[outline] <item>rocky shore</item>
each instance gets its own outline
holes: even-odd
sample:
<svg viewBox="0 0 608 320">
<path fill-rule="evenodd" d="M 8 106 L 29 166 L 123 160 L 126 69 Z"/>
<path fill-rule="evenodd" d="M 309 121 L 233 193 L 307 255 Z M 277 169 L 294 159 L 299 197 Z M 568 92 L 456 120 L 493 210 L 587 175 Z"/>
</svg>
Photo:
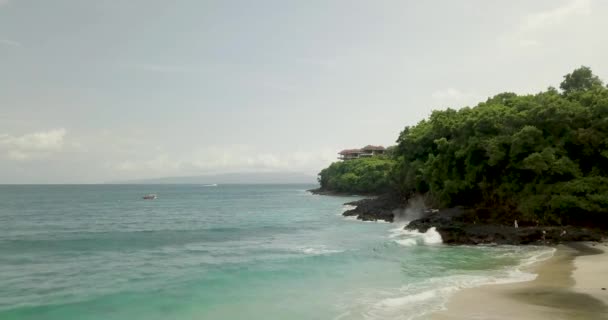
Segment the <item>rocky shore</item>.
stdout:
<svg viewBox="0 0 608 320">
<path fill-rule="evenodd" d="M 576 241 L 600 241 L 606 237 L 606 233 L 598 230 L 574 226 L 564 226 L 524 225 L 515 227 L 514 221 L 508 224 L 504 221 L 497 222 L 490 218 L 481 219 L 488 210 L 482 211 L 464 208 L 453 208 L 440 210 L 421 208 L 406 208 L 405 201 L 392 194 L 384 194 L 361 200 L 345 203 L 356 207 L 343 213 L 344 216 L 356 216 L 358 220 L 367 221 L 382 220 L 392 222 L 399 220 L 405 220 L 412 221 L 404 228 L 424 232 L 433 227 L 441 234 L 444 243 L 449 244 L 510 244 L 514 245 L 531 244 L 555 244 Z M 333 195 L 337 194 L 326 192 L 316 192 L 316 194 Z"/>
<path fill-rule="evenodd" d="M 363 196 L 373 198 L 379 196 L 378 194 L 366 193 L 355 194 L 346 192 L 340 192 L 332 190 L 328 190 L 321 188 L 317 188 L 315 189 L 311 189 L 306 191 L 316 195 L 338 196 Z"/>
<path fill-rule="evenodd" d="M 441 234 L 443 242 L 447 244 L 510 244 L 514 245 L 531 244 L 546 245 L 577 241 L 601 241 L 603 236 L 600 231 L 574 226 L 532 226 L 516 227 L 512 225 L 503 225 L 499 224 L 470 222 L 462 218 L 467 216 L 466 209 L 448 209 L 428 214 L 421 218 L 410 222 L 405 228 L 425 232 L 433 226 Z"/>
<path fill-rule="evenodd" d="M 348 210 L 343 213 L 344 216 L 356 216 L 358 220 L 367 221 L 383 220 L 389 222 L 393 222 L 395 219 L 395 211 L 404 206 L 398 198 L 391 195 L 381 195 L 371 198 L 345 203 L 347 205 L 355 206 L 356 208 Z"/>
</svg>

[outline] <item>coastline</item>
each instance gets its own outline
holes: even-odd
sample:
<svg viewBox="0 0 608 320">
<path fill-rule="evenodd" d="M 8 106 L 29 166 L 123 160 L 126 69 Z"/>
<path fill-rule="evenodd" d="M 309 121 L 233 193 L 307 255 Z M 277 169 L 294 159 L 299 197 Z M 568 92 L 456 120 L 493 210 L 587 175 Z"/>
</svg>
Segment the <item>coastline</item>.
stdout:
<svg viewBox="0 0 608 320">
<path fill-rule="evenodd" d="M 489 319 L 501 320 L 508 319 L 608 319 L 608 267 L 608 243 L 599 231 L 567 226 L 544 226 L 515 228 L 511 226 L 469 223 L 461 217 L 466 217 L 466 210 L 460 208 L 433 210 L 426 209 L 421 217 L 415 220 L 404 228 L 424 233 L 432 226 L 439 225 L 448 231 L 437 230 L 445 240 L 445 234 L 460 236 L 449 238 L 448 245 L 486 243 L 518 245 L 538 244 L 553 247 L 555 251 L 552 257 L 523 267 L 520 270 L 536 275 L 535 279 L 529 281 L 488 284 L 455 292 L 444 306 L 444 310 L 429 312 L 424 318 L 440 320 Z M 344 212 L 343 216 L 353 216 L 362 221 L 375 221 L 382 220 L 393 222 L 395 215 L 412 214 L 411 209 L 398 209 L 400 204 L 395 197 L 384 195 L 346 203 L 355 207 Z"/>
<path fill-rule="evenodd" d="M 426 314 L 431 319 L 441 320 L 458 319 L 549 319 L 608 319 L 608 267 L 608 245 L 601 231 L 569 226 L 527 226 L 519 228 L 505 225 L 472 222 L 467 220 L 472 212 L 462 208 L 438 209 L 418 209 L 420 216 L 408 224 L 405 229 L 424 233 L 432 227 L 442 236 L 443 242 L 449 245 L 490 243 L 494 244 L 527 245 L 531 244 L 548 245 L 556 249 L 552 257 L 524 267 L 523 270 L 536 275 L 535 280 L 497 284 L 489 284 L 473 288 L 465 288 L 449 298 L 443 310 Z M 362 221 L 375 221 L 382 220 L 392 222 L 403 214 L 416 214 L 411 208 L 404 209 L 398 198 L 390 194 L 344 203 L 355 207 L 344 212 L 343 216 L 353 216 Z"/>
<path fill-rule="evenodd" d="M 305 191 L 308 192 L 314 195 L 331 196 L 342 197 L 362 197 L 366 199 L 373 199 L 378 197 L 382 195 L 383 194 L 369 193 L 361 193 L 343 192 L 319 188 L 315 188 L 313 189 L 309 189 Z"/>
<path fill-rule="evenodd" d="M 536 273 L 537 277 L 533 281 L 505 284 L 494 284 L 462 290 L 453 295 L 446 305 L 446 309 L 432 314 L 430 320 L 490 319 L 608 319 L 608 269 L 604 267 L 608 264 L 608 243 L 570 243 L 556 246 L 556 251 L 553 257 L 529 267 L 528 271 Z"/>
<path fill-rule="evenodd" d="M 355 195 L 363 199 L 343 203 L 353 207 L 343 212 L 343 216 L 353 216 L 362 221 L 374 221 L 383 220 L 387 222 L 393 222 L 397 220 L 411 222 L 404 228 L 424 233 L 431 228 L 435 228 L 441 236 L 445 244 L 454 245 L 502 244 L 507 245 L 553 245 L 572 242 L 599 242 L 607 236 L 606 231 L 581 226 L 567 225 L 538 225 L 523 224 L 518 227 L 514 228 L 512 224 L 518 220 L 507 221 L 493 217 L 488 208 L 478 209 L 467 207 L 442 208 L 436 209 L 425 207 L 424 202 L 414 199 L 407 200 L 394 193 L 387 193 L 376 195 Z M 332 196 L 355 196 L 351 194 L 345 194 L 319 188 L 306 191 L 315 195 Z"/>
</svg>

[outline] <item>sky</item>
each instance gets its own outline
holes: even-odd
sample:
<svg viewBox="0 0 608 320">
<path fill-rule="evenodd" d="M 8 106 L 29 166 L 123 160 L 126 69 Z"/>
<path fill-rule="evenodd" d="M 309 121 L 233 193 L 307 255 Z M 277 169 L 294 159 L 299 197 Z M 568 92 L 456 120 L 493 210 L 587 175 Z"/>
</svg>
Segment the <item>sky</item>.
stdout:
<svg viewBox="0 0 608 320">
<path fill-rule="evenodd" d="M 608 80 L 608 0 L 521 0 L 339 1 L 317 0 L 306 1 L 98 0 L 0 0 L 0 183 L 90 183 L 170 176 L 183 176 L 237 172 L 299 172 L 312 175 L 336 159 L 339 150 L 372 144 L 391 146 L 402 129 L 427 117 L 432 110 L 472 106 L 499 92 L 536 93 L 550 86 L 558 87 L 565 74 L 582 65 L 590 66 L 601 79 Z"/>
</svg>

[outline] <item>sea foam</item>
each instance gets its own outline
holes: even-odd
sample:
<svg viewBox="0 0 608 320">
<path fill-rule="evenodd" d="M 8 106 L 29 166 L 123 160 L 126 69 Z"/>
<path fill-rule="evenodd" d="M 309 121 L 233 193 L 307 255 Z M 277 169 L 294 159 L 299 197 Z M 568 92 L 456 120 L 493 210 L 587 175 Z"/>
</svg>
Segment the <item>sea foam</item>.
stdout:
<svg viewBox="0 0 608 320">
<path fill-rule="evenodd" d="M 398 227 L 389 230 L 389 237 L 394 239 L 394 243 L 395 242 L 403 246 L 428 245 L 434 245 L 442 243 L 442 239 L 441 235 L 437 231 L 435 227 L 431 227 L 425 232 L 420 232 L 416 230 L 408 230 L 404 228 L 407 223 L 403 223 L 398 225 Z"/>
<path fill-rule="evenodd" d="M 343 212 L 346 211 L 355 209 L 358 207 L 355 205 L 350 205 L 346 204 L 342 206 L 342 210 Z"/>
<path fill-rule="evenodd" d="M 299 252 L 308 255 L 323 255 L 343 252 L 343 250 L 334 249 L 330 249 L 325 246 L 318 246 L 314 247 L 300 247 L 295 250 Z"/>
<path fill-rule="evenodd" d="M 452 295 L 461 290 L 491 284 L 503 284 L 530 281 L 534 280 L 537 275 L 526 270 L 530 265 L 547 259 L 553 256 L 555 249 L 540 247 L 528 253 L 518 247 L 503 246 L 504 253 L 496 252 L 496 257 L 509 258 L 519 258 L 519 263 L 514 266 L 509 266 L 495 270 L 477 271 L 473 273 L 457 274 L 430 278 L 418 283 L 411 283 L 403 286 L 392 292 L 387 291 L 379 292 L 375 301 L 366 299 L 365 306 L 359 313 L 366 319 L 421 319 L 431 313 L 445 309 L 447 302 Z M 433 226 L 425 232 L 404 229 L 408 222 L 404 221 L 389 230 L 388 237 L 397 244 L 407 247 L 442 244 L 442 237 Z M 501 250 L 496 247 L 477 247 L 481 250 Z"/>
<path fill-rule="evenodd" d="M 399 288 L 392 293 L 383 292 L 376 302 L 370 302 L 363 312 L 363 317 L 367 319 L 420 319 L 429 314 L 437 311 L 444 310 L 449 298 L 459 290 L 492 284 L 503 284 L 530 281 L 536 279 L 536 274 L 524 270 L 536 262 L 543 261 L 553 256 L 555 249 L 551 248 L 540 248 L 522 259 L 518 265 L 492 271 L 488 271 L 477 274 L 461 274 L 430 278 L 419 283 L 408 284 Z"/>
</svg>

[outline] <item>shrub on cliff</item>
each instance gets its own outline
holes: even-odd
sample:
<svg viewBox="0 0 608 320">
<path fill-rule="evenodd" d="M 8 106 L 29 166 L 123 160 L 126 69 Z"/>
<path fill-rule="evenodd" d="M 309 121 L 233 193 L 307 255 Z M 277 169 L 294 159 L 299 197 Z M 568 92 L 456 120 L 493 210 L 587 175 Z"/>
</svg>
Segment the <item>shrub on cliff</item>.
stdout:
<svg viewBox="0 0 608 320">
<path fill-rule="evenodd" d="M 357 193 L 381 193 L 390 190 L 389 177 L 389 173 L 394 165 L 394 161 L 387 157 L 372 157 L 333 163 L 328 167 L 322 170 L 317 177 L 322 189 L 340 192 Z"/>
</svg>

